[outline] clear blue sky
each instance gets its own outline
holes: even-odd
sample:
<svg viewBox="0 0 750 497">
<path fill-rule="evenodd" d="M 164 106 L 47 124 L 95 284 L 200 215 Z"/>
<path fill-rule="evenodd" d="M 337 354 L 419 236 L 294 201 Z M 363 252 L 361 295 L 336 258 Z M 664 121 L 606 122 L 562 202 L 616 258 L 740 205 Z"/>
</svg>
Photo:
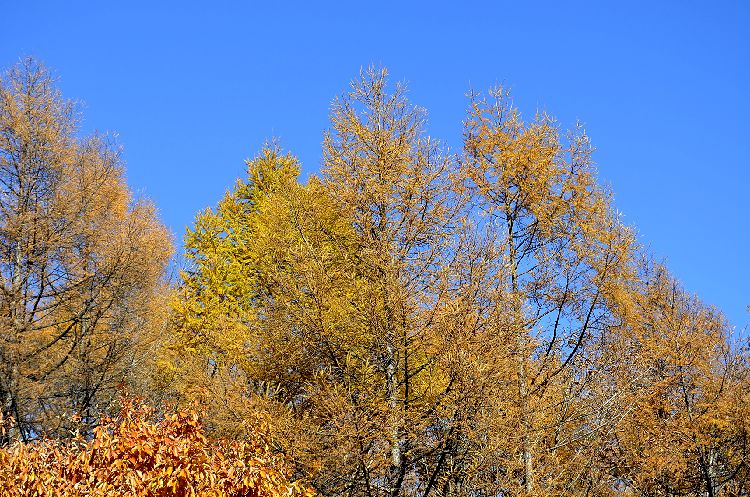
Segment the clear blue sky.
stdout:
<svg viewBox="0 0 750 497">
<path fill-rule="evenodd" d="M 253 156 L 266 139 L 275 136 L 302 159 L 306 174 L 318 171 L 321 139 L 332 98 L 344 91 L 363 65 L 387 65 L 395 79 L 408 81 L 411 100 L 429 110 L 429 132 L 454 148 L 459 147 L 467 89 L 483 90 L 498 82 L 511 87 L 518 106 L 528 115 L 540 107 L 557 116 L 566 127 L 583 120 L 594 143 L 601 179 L 612 186 L 618 207 L 658 258 L 663 258 L 687 288 L 723 309 L 736 326 L 750 323 L 750 259 L 750 1 L 699 2 L 502 2 L 302 2 L 285 4 L 270 2 L 90 2 L 16 1 L 5 4 L 0 31 L 0 65 L 7 67 L 26 54 L 40 58 L 57 73 L 65 96 L 85 102 L 83 129 L 116 131 L 124 147 L 130 186 L 154 200 L 179 241 L 197 211 L 213 204 L 244 170 L 243 159 Z"/>
</svg>

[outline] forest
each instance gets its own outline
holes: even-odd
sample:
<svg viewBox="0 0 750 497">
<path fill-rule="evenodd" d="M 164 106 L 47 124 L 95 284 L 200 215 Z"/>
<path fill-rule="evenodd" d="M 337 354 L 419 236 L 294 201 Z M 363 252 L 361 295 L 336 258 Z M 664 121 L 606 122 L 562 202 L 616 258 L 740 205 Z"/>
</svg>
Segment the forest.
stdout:
<svg viewBox="0 0 750 497">
<path fill-rule="evenodd" d="M 614 206 L 612 193 L 597 180 L 592 145 L 582 126 L 567 130 L 544 111 L 524 118 L 504 87 L 469 94 L 460 150 L 451 150 L 427 134 L 425 110 L 408 102 L 404 85 L 391 83 L 385 69 L 366 68 L 331 105 L 329 127 L 323 134 L 320 172 L 302 181 L 299 159 L 272 140 L 247 162 L 245 173 L 214 206 L 198 213 L 180 245 L 159 218 L 157 206 L 129 191 L 119 144 L 109 135 L 80 136 L 80 108 L 61 94 L 49 70 L 31 58 L 4 71 L 0 84 L 0 494 L 11 496 L 345 496 L 349 497 L 630 496 L 749 496 L 750 484 L 750 350 L 719 310 L 684 289 L 664 264 L 641 243 Z"/>
</svg>

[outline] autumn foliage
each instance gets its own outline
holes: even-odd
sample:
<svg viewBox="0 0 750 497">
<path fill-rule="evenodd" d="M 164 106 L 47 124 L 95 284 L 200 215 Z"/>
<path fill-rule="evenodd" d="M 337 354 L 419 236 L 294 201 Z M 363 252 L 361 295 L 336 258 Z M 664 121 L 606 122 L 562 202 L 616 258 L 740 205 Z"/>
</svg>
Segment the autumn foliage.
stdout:
<svg viewBox="0 0 750 497">
<path fill-rule="evenodd" d="M 179 280 L 170 286 L 163 277 L 171 243 L 150 202 L 130 198 L 117 149 L 101 137 L 78 140 L 70 103 L 62 99 L 45 70 L 30 62 L 13 70 L 0 87 L 0 326 L 0 415 L 13 420 L 0 435 L 0 496 L 307 496 L 385 497 L 750 496 L 750 349 L 719 311 L 688 292 L 640 242 L 635 228 L 625 224 L 608 189 L 598 184 L 591 142 L 581 124 L 567 132 L 547 113 L 524 118 L 504 88 L 470 95 L 460 148 L 453 151 L 427 134 L 425 111 L 409 102 L 403 85 L 390 86 L 386 70 L 367 69 L 332 103 L 329 130 L 324 134 L 320 172 L 303 183 L 299 159 L 275 143 L 265 146 L 215 207 L 200 212 L 186 234 Z M 117 415 L 117 385 L 124 385 L 160 410 L 125 399 Z"/>
<path fill-rule="evenodd" d="M 248 497 L 307 496 L 312 494 L 299 484 L 289 482 L 283 460 L 271 452 L 260 436 L 242 441 L 208 441 L 196 411 L 179 411 L 156 421 L 154 409 L 126 399 L 118 418 L 107 419 L 95 429 L 91 441 L 78 437 L 66 443 L 50 440 L 27 443 L 19 442 L 0 450 L 0 495 L 11 497 L 138 496 L 149 497 L 171 496 Z"/>
</svg>

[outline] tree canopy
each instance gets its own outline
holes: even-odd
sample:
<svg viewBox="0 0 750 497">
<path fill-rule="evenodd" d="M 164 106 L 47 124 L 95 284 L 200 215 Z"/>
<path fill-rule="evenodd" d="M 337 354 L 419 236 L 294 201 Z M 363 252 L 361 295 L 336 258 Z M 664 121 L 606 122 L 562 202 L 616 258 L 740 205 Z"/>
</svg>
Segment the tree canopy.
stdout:
<svg viewBox="0 0 750 497">
<path fill-rule="evenodd" d="M 172 244 L 152 205 L 128 193 L 117 149 L 107 137 L 77 138 L 73 106 L 60 96 L 46 70 L 30 61 L 11 70 L 0 85 L 0 277 L 3 283 L 0 386 L 5 444 L 23 440 L 0 453 L 0 486 L 43 477 L 62 487 L 87 480 L 92 492 L 176 495 L 310 495 L 364 497 L 637 495 L 648 496 L 737 496 L 750 494 L 750 380 L 747 344 L 739 343 L 721 313 L 684 290 L 663 264 L 653 259 L 615 209 L 610 191 L 598 184 L 590 140 L 580 124 L 567 132 L 545 112 L 524 119 L 503 87 L 470 95 L 460 150 L 453 151 L 426 133 L 426 111 L 409 103 L 404 85 L 389 86 L 386 70 L 366 69 L 332 105 L 329 128 L 323 135 L 321 173 L 301 182 L 298 158 L 273 141 L 246 163 L 246 173 L 214 207 L 199 213 L 184 239 L 185 260 L 178 281 L 169 286 L 163 277 Z M 116 385 L 125 386 L 156 406 L 113 416 Z M 185 414 L 184 406 L 200 406 L 200 415 Z"/>
<path fill-rule="evenodd" d="M 719 313 L 684 292 L 663 267 L 652 261 L 613 208 L 610 193 L 597 184 L 590 141 L 581 126 L 567 133 L 547 114 L 526 122 L 502 88 L 471 96 L 461 153 L 452 153 L 425 133 L 425 112 L 406 101 L 403 85 L 388 91 L 386 71 L 366 70 L 332 106 L 331 125 L 324 138 L 321 174 L 301 184 L 297 160 L 273 143 L 247 164 L 247 175 L 214 209 L 201 213 L 186 238 L 188 264 L 174 302 L 176 331 L 171 369 L 182 396 L 212 401 L 216 431 L 239 434 L 243 410 L 262 410 L 274 415 L 274 442 L 318 492 L 324 495 L 612 495 L 622 493 L 689 495 L 745 492 L 745 468 L 747 357 L 730 343 L 730 329 Z"/>
<path fill-rule="evenodd" d="M 154 204 L 133 197 L 125 183 L 119 149 L 109 136 L 77 137 L 77 107 L 62 97 L 47 69 L 29 58 L 8 71 L 0 80 L 0 328 L 0 414 L 16 423 L 7 436 L 29 440 L 45 433 L 61 435 L 74 427 L 69 421 L 75 416 L 93 428 L 97 418 L 117 396 L 117 388 L 138 372 L 153 321 L 165 287 L 164 272 L 172 251 L 171 236 L 157 218 Z"/>
</svg>

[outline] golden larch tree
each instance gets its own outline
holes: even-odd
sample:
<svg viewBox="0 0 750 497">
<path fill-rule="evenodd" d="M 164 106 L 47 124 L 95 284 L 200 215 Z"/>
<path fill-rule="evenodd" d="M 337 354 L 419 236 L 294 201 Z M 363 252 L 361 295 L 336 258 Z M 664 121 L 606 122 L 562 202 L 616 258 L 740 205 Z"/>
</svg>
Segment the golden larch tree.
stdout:
<svg viewBox="0 0 750 497">
<path fill-rule="evenodd" d="M 4 437 L 32 438 L 46 432 L 63 434 L 81 419 L 84 427 L 93 425 L 137 362 L 137 349 L 150 327 L 151 307 L 163 289 L 163 275 L 171 250 L 171 239 L 150 202 L 134 199 L 126 187 L 119 150 L 108 137 L 99 135 L 81 139 L 77 137 L 76 106 L 61 97 L 48 70 L 29 58 L 11 69 L 0 79 L 0 293 L 0 409 L 4 417 L 15 419 L 15 428 Z"/>
</svg>

